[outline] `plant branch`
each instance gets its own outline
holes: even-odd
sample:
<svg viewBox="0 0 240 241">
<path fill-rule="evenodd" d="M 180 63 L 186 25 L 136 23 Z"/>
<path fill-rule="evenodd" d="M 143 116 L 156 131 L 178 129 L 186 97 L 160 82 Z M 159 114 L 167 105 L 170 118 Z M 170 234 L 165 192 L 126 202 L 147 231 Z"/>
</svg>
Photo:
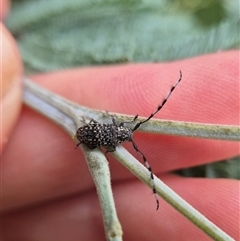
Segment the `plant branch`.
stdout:
<svg viewBox="0 0 240 241">
<path fill-rule="evenodd" d="M 53 121 L 64 129 L 73 137 L 74 137 L 78 127 L 82 125 L 81 118 L 83 117 L 96 120 L 101 123 L 110 122 L 109 117 L 106 112 L 93 110 L 76 104 L 48 91 L 26 79 L 24 81 L 24 89 L 23 102 L 27 105 Z M 83 145 L 82 148 L 96 186 L 103 215 L 106 236 L 108 241 L 121 241 L 122 231 L 117 216 L 110 183 L 110 174 L 108 164 L 102 153 L 98 150 L 91 151 Z M 240 140 L 240 128 L 236 126 L 207 125 L 203 124 L 168 121 L 152 120 L 140 127 L 139 130 L 167 134 L 211 138 L 215 139 L 232 140 Z M 234 240 L 223 231 L 207 219 L 175 193 L 155 176 L 155 180 L 156 190 L 158 194 L 193 223 L 208 235 L 215 240 L 222 241 L 230 241 Z M 120 162 L 146 184 L 151 187 L 149 172 L 146 168 L 125 150 L 122 146 L 118 146 L 116 152 L 112 153 Z M 126 121 L 134 118 L 116 114 L 117 121 Z"/>
<path fill-rule="evenodd" d="M 159 179 L 154 175 L 155 185 L 157 194 L 161 196 L 164 200 L 177 210 L 195 225 L 204 232 L 210 237 L 214 240 L 221 241 L 234 241 L 231 237 L 219 228 L 213 223 L 205 217 L 193 207 L 183 199 Z M 116 152 L 110 153 L 119 161 L 129 170 L 142 181 L 146 184 L 152 189 L 152 185 L 148 170 L 124 148 L 122 146 L 118 146 Z"/>
<path fill-rule="evenodd" d="M 26 104 L 38 112 L 44 115 L 66 130 L 71 135 L 75 134 L 77 128 L 82 124 L 81 119 L 83 116 L 90 119 L 94 119 L 101 123 L 111 121 L 105 111 L 94 110 L 74 103 L 64 98 L 50 92 L 32 82 L 25 78 L 24 83 L 24 103 Z M 234 141 L 240 141 L 240 127 L 231 125 L 204 124 L 202 123 L 185 122 L 166 120 L 159 120 L 153 119 L 139 127 L 139 131 L 149 132 L 157 134 L 174 135 L 203 138 Z M 118 122 L 133 120 L 133 116 L 122 115 L 117 113 L 112 113 Z M 146 118 L 139 117 L 138 119 L 142 121 Z"/>
</svg>

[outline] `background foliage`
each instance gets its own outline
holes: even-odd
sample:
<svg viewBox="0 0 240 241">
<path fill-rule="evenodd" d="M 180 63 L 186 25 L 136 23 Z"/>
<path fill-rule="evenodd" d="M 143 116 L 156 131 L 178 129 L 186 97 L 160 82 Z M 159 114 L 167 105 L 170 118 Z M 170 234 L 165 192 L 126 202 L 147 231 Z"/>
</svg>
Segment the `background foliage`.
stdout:
<svg viewBox="0 0 240 241">
<path fill-rule="evenodd" d="M 53 70 L 82 65 L 111 64 L 122 62 L 140 62 L 167 61 L 184 58 L 216 51 L 239 47 L 239 0 L 154 0 L 71 0 L 67 1 L 61 0 L 13 0 L 12 11 L 7 21 L 8 26 L 17 39 L 25 64 L 30 70 L 41 71 Z"/>
</svg>

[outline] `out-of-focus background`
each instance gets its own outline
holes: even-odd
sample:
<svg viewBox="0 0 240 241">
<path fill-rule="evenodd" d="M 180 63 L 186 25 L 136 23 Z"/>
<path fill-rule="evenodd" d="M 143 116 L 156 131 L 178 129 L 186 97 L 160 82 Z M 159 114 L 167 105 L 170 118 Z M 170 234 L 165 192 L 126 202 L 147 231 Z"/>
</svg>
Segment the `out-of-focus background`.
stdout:
<svg viewBox="0 0 240 241">
<path fill-rule="evenodd" d="M 240 40 L 240 25 L 239 0 L 119 0 L 12 0 L 12 9 L 6 21 L 7 26 L 17 40 L 24 63 L 26 73 L 44 72 L 78 66 L 95 65 L 105 65 L 132 62 L 148 62 L 171 61 L 224 50 L 239 48 Z M 182 175 L 191 176 L 223 177 L 240 179 L 239 164 L 239 156 L 232 159 L 199 167 L 179 171 Z"/>
<path fill-rule="evenodd" d="M 168 61 L 190 57 L 207 53 L 225 50 L 239 47 L 239 0 L 122 0 L 13 0 L 11 13 L 7 20 L 7 25 L 17 40 L 27 69 L 33 71 L 48 71 L 82 65 L 110 64 L 130 62 L 141 62 Z"/>
</svg>

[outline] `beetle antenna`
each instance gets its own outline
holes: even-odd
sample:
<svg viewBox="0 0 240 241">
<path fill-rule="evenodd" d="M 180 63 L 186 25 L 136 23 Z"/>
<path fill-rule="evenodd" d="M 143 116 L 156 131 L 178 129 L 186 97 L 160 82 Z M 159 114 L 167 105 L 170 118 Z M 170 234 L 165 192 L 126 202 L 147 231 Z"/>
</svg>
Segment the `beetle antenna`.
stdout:
<svg viewBox="0 0 240 241">
<path fill-rule="evenodd" d="M 137 130 L 141 125 L 148 121 L 156 115 L 162 108 L 166 103 L 172 93 L 177 86 L 180 82 L 182 78 L 182 73 L 180 70 L 180 77 L 175 85 L 173 86 L 172 87 L 169 92 L 168 94 L 161 104 L 161 105 L 158 106 L 155 112 L 154 112 L 145 120 L 137 123 L 132 130 L 133 131 Z"/>
</svg>

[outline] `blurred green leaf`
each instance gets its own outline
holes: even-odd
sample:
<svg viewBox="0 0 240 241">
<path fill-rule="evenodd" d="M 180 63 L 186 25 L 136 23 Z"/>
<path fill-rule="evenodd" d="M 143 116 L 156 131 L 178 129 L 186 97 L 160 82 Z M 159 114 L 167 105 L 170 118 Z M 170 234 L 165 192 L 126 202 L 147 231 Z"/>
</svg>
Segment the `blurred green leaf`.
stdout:
<svg viewBox="0 0 240 241">
<path fill-rule="evenodd" d="M 201 0 L 174 0 L 170 1 L 162 0 L 131 0 L 125 1 L 121 0 L 72 0 L 68 1 L 54 0 L 43 0 L 39 1 L 27 0 L 13 0 L 13 8 L 7 22 L 8 26 L 17 39 L 26 68 L 37 71 L 48 71 L 82 65 L 111 64 L 122 62 L 140 62 L 167 61 L 184 58 L 216 51 L 239 47 L 239 12 L 237 11 L 239 0 L 226 1 L 218 0 L 205 1 Z"/>
</svg>

